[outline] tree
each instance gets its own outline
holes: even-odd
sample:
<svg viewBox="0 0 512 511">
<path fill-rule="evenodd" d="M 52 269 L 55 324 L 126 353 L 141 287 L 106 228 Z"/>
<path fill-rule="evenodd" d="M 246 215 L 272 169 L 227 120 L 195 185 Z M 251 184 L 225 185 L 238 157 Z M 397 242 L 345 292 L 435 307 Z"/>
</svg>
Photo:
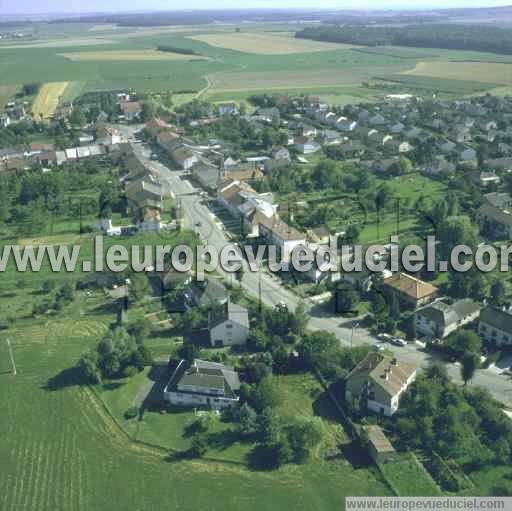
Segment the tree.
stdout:
<svg viewBox="0 0 512 511">
<path fill-rule="evenodd" d="M 498 306 L 503 305 L 506 295 L 506 290 L 504 282 L 500 279 L 496 279 L 491 286 L 490 291 L 491 298 L 493 303 Z"/>
<path fill-rule="evenodd" d="M 78 364 L 78 368 L 82 377 L 85 382 L 93 384 L 99 383 L 101 380 L 101 374 L 98 368 L 99 358 L 98 352 L 95 350 L 90 350 L 83 355 L 80 359 Z"/>
<path fill-rule="evenodd" d="M 208 448 L 208 444 L 206 436 L 203 434 L 196 434 L 192 440 L 191 447 L 189 451 L 190 456 L 194 458 L 199 458 L 203 457 L 206 453 Z"/>
<path fill-rule="evenodd" d="M 280 432 L 279 424 L 277 416 L 275 412 L 272 408 L 266 407 L 260 414 L 257 419 L 258 433 L 260 438 L 262 442 L 269 444 L 277 441 L 279 436 L 279 430 Z"/>
<path fill-rule="evenodd" d="M 310 450 L 319 444 L 323 436 L 323 430 L 320 418 L 314 417 L 310 419 L 297 418 L 286 427 L 286 434 L 290 447 L 294 454 L 295 461 L 304 461 L 309 455 Z"/>
<path fill-rule="evenodd" d="M 186 360 L 187 362 L 192 363 L 194 359 L 199 358 L 200 354 L 200 348 L 192 342 L 186 339 L 178 349 L 178 353 L 179 357 Z"/>
<path fill-rule="evenodd" d="M 148 99 L 143 102 L 142 107 L 142 116 L 144 121 L 148 121 L 155 117 L 157 110 L 157 106 L 153 99 Z"/>
<path fill-rule="evenodd" d="M 480 356 L 482 342 L 479 336 L 476 332 L 468 330 L 462 330 L 455 334 L 455 335 L 448 345 L 461 361 L 466 354 L 475 354 Z"/>
<path fill-rule="evenodd" d="M 255 411 L 251 406 L 245 403 L 240 407 L 239 416 L 239 429 L 242 434 L 246 436 L 253 435 L 257 430 L 257 421 L 258 417 Z"/>
<path fill-rule="evenodd" d="M 267 376 L 260 381 L 260 383 L 255 386 L 252 391 L 250 400 L 252 405 L 256 410 L 261 412 L 264 409 L 269 407 L 274 408 L 281 402 L 282 396 L 279 390 L 276 380 L 271 376 Z"/>
<path fill-rule="evenodd" d="M 476 353 L 469 352 L 464 354 L 461 364 L 461 376 L 463 380 L 465 385 L 472 379 L 476 371 L 480 364 L 480 355 Z"/>
<path fill-rule="evenodd" d="M 345 313 L 354 311 L 359 303 L 360 297 L 356 290 L 350 285 L 345 283 L 340 283 L 336 288 L 334 295 L 335 305 L 335 311 L 338 313 Z"/>
</svg>

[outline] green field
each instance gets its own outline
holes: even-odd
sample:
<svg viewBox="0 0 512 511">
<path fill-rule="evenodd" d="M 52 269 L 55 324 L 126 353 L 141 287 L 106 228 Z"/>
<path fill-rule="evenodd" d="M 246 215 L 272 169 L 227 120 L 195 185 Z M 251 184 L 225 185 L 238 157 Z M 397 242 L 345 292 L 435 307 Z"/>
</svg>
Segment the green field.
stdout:
<svg viewBox="0 0 512 511">
<path fill-rule="evenodd" d="M 17 324 L 0 333 L 0 346 L 8 335 L 12 340 L 19 375 L 1 374 L 0 379 L 0 404 L 3 414 L 0 431 L 4 440 L 0 446 L 0 509 L 7 511 L 30 510 L 110 510 L 114 501 L 116 509 L 199 509 L 279 509 L 293 506 L 299 509 L 343 509 L 344 495 L 386 495 L 390 492 L 373 469 L 355 469 L 342 457 L 327 461 L 322 459 L 298 466 L 290 465 L 276 472 L 253 472 L 240 463 L 222 463 L 211 461 L 170 461 L 167 449 L 157 449 L 133 443 L 107 412 L 101 401 L 88 389 L 76 385 L 70 368 L 83 351 L 97 343 L 115 317 L 105 306 L 105 297 L 100 293 L 90 297 L 80 294 L 61 316 L 35 319 L 19 312 Z M 181 419 L 169 415 L 159 416 L 160 424 L 153 424 L 153 418 L 149 417 L 147 427 L 171 440 L 175 431 L 176 448 L 186 447 L 178 428 Z M 36 289 L 26 288 L 3 293 L 0 297 L 2 317 L 8 301 L 19 310 L 26 309 L 37 294 Z M 136 378 L 123 391 L 124 397 L 117 401 L 107 400 L 114 412 L 123 410 L 130 402 L 138 382 Z M 294 392 L 300 392 L 301 387 L 294 384 Z M 182 419 L 189 420 L 190 416 L 185 412 Z"/>
</svg>

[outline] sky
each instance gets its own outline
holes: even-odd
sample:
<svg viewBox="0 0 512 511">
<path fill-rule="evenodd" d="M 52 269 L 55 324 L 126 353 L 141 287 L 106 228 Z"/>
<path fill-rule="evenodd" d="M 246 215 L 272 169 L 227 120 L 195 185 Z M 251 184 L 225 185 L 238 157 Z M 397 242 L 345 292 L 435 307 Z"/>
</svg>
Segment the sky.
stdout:
<svg viewBox="0 0 512 511">
<path fill-rule="evenodd" d="M 186 2 L 173 0 L 126 0 L 122 2 L 116 0 L 0 0 L 0 15 L 17 14 L 72 13 L 118 11 L 126 12 L 131 11 L 202 9 L 259 8 L 315 8 L 358 9 L 412 9 L 462 7 L 481 7 L 511 5 L 512 0 L 481 0 L 476 2 L 472 0 L 421 0 L 417 1 L 405 0 L 359 0 L 355 2 L 335 0 L 241 0 L 187 0 Z"/>
</svg>

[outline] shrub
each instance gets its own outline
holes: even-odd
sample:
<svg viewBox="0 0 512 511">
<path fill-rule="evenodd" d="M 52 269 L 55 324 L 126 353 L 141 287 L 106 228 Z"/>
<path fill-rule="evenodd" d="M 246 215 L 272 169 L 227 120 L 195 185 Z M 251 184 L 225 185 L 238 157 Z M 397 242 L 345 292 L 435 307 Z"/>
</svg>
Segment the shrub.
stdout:
<svg viewBox="0 0 512 511">
<path fill-rule="evenodd" d="M 133 419 L 137 417 L 139 413 L 139 409 L 137 407 L 133 406 L 126 410 L 124 414 L 125 419 L 130 420 L 128 419 Z"/>
</svg>

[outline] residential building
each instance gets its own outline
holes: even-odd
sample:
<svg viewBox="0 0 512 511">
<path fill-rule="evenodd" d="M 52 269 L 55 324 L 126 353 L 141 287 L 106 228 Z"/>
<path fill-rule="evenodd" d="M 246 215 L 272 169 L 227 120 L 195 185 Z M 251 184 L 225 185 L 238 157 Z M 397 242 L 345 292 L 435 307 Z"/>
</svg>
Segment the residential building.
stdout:
<svg viewBox="0 0 512 511">
<path fill-rule="evenodd" d="M 163 392 L 164 400 L 175 406 L 188 407 L 208 407 L 214 409 L 220 409 L 237 405 L 239 401 L 237 394 L 240 388 L 240 382 L 237 372 L 231 367 L 222 364 L 195 359 L 190 366 L 184 359 L 179 362 Z"/>
<path fill-rule="evenodd" d="M 506 310 L 493 307 L 486 307 L 481 311 L 478 332 L 484 341 L 496 347 L 508 346 L 512 346 L 512 314 L 510 309 Z"/>
<path fill-rule="evenodd" d="M 320 150 L 321 146 L 311 138 L 302 136 L 303 137 L 296 137 L 294 143 L 295 149 L 302 154 L 309 154 L 314 153 Z"/>
<path fill-rule="evenodd" d="M 437 296 L 438 292 L 438 288 L 413 276 L 400 272 L 398 272 L 384 280 L 384 285 L 393 291 L 397 296 L 400 299 L 416 308 L 426 304 L 434 300 Z"/>
<path fill-rule="evenodd" d="M 371 352 L 349 373 L 345 380 L 345 400 L 355 406 L 360 406 L 376 413 L 387 416 L 392 416 L 399 408 L 401 396 L 414 381 L 416 377 L 417 370 L 416 366 L 382 354 L 377 352 Z"/>
<path fill-rule="evenodd" d="M 260 236 L 264 237 L 268 243 L 277 246 L 283 261 L 290 261 L 292 250 L 299 245 L 306 245 L 306 234 L 301 232 L 274 216 L 269 219 L 263 219 L 259 226 L 259 230 Z"/>
<path fill-rule="evenodd" d="M 230 115 L 235 114 L 238 112 L 238 108 L 235 102 L 229 102 L 227 103 L 221 103 L 217 105 L 218 109 L 219 115 L 223 116 L 224 115 Z"/>
<path fill-rule="evenodd" d="M 249 335 L 249 318 L 247 309 L 229 300 L 227 302 L 214 308 L 209 314 L 208 323 L 208 327 L 211 345 L 217 347 L 223 346 L 244 345 Z"/>
<path fill-rule="evenodd" d="M 441 300 L 435 302 L 416 311 L 415 316 L 416 326 L 417 332 L 424 336 L 443 339 L 458 329 L 477 320 L 480 315 L 481 305 L 470 299 L 462 299 L 451 303 L 447 303 Z"/>
<path fill-rule="evenodd" d="M 506 193 L 490 193 L 484 195 L 485 203 L 478 209 L 477 217 L 482 230 L 485 234 L 495 239 L 512 239 L 512 197 Z"/>
<path fill-rule="evenodd" d="M 122 101 L 119 105 L 122 113 L 126 121 L 133 121 L 139 118 L 142 113 L 142 105 L 137 101 Z"/>
<path fill-rule="evenodd" d="M 215 279 L 211 278 L 207 278 L 206 280 L 192 283 L 185 292 L 185 297 L 188 308 L 196 306 L 199 307 L 209 307 L 226 303 L 229 297 L 226 287 L 222 283 Z"/>
</svg>

